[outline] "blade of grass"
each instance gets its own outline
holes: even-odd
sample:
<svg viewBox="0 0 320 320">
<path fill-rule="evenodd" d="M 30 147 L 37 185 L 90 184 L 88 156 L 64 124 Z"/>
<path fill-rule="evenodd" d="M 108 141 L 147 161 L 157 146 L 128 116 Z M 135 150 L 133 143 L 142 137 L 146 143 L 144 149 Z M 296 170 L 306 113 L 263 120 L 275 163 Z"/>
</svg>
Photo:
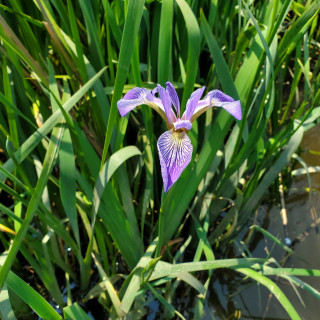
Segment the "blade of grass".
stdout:
<svg viewBox="0 0 320 320">
<path fill-rule="evenodd" d="M 44 189 L 45 188 L 50 175 L 54 164 L 56 159 L 64 129 L 64 126 L 54 128 L 44 162 L 42 171 L 29 203 L 25 217 L 24 221 L 17 234 L 10 249 L 7 257 L 0 271 L 0 288 L 2 288 L 4 284 L 6 278 L 9 272 L 18 252 L 22 242 L 28 230 L 30 224 L 38 207 L 41 200 L 41 196 Z"/>
<path fill-rule="evenodd" d="M 121 309 L 121 303 L 117 294 L 111 282 L 106 274 L 103 269 L 99 262 L 94 255 L 93 253 L 92 256 L 97 267 L 102 281 L 103 281 L 110 298 L 115 309 L 118 317 L 122 317 L 125 315 Z"/>
<path fill-rule="evenodd" d="M 171 58 L 172 44 L 172 38 L 173 16 L 173 0 L 163 0 L 161 7 L 161 12 L 159 32 L 158 60 L 158 84 L 164 85 L 166 81 L 173 80 L 169 78 L 169 74 L 170 66 L 172 62 Z"/>
<path fill-rule="evenodd" d="M 285 166 L 289 161 L 301 142 L 303 135 L 303 127 L 300 127 L 294 134 L 291 138 L 287 146 L 285 147 L 280 156 L 275 162 L 269 170 L 264 176 L 264 177 L 260 183 L 254 191 L 249 197 L 240 211 L 239 218 L 240 225 L 248 216 L 254 209 L 263 195 L 278 175 L 279 173 Z"/>
<path fill-rule="evenodd" d="M 188 53 L 187 57 L 186 78 L 181 105 L 184 109 L 187 101 L 194 89 L 195 82 L 198 69 L 198 63 L 195 63 L 199 60 L 200 50 L 201 38 L 199 26 L 196 18 L 193 12 L 188 4 L 185 0 L 176 0 L 177 3 L 185 20 L 188 37 Z M 181 113 L 183 113 L 183 109 L 181 109 Z"/>
<path fill-rule="evenodd" d="M 278 286 L 271 280 L 267 278 L 259 273 L 253 270 L 246 268 L 236 268 L 235 270 L 248 276 L 269 289 L 271 293 L 275 294 L 274 295 L 282 305 L 287 312 L 290 317 L 295 320 L 301 319 L 300 317 L 288 299 Z"/>
<path fill-rule="evenodd" d="M 37 313 L 41 318 L 46 319 L 59 320 L 63 320 L 60 316 L 46 300 L 29 285 L 19 277 L 11 271 L 10 271 L 6 280 L 6 286 L 10 289 L 17 295 Z M 7 259 L 7 252 L 1 256 L 0 265 L 3 265 L 4 259 Z"/>
<path fill-rule="evenodd" d="M 106 158 L 110 143 L 112 134 L 116 120 L 118 111 L 116 104 L 120 98 L 127 76 L 135 44 L 135 40 L 137 36 L 139 26 L 141 21 L 142 15 L 143 10 L 144 0 L 139 0 L 135 1 L 129 1 L 128 7 L 120 49 L 118 67 L 114 88 L 114 94 L 112 100 L 110 113 L 108 121 L 107 130 L 104 145 L 103 153 L 100 168 L 102 168 L 104 164 Z"/>
<path fill-rule="evenodd" d="M 77 302 L 67 307 L 63 308 L 65 320 L 73 320 L 77 319 L 86 320 L 91 320 L 92 318 L 88 315 L 85 312 Z"/>
<path fill-rule="evenodd" d="M 25 141 L 15 153 L 15 158 L 21 163 L 32 151 L 40 142 L 53 128 L 63 117 L 62 112 L 58 109 L 51 117 L 35 132 Z M 64 112 L 69 112 L 73 106 L 77 103 L 91 86 L 95 83 L 105 70 L 107 68 L 103 68 L 71 97 L 63 106 Z M 15 166 L 13 160 L 9 158 L 3 166 L 7 171 L 12 172 Z M 3 181 L 6 177 L 0 172 L 0 180 Z"/>
<path fill-rule="evenodd" d="M 92 210 L 91 235 L 89 235 L 89 241 L 84 262 L 84 269 L 82 273 L 82 287 L 85 288 L 89 285 L 90 274 L 91 258 L 94 236 L 93 236 L 96 220 L 103 194 L 110 179 L 116 170 L 129 158 L 136 155 L 141 155 L 141 153 L 135 146 L 129 146 L 120 150 L 113 154 L 103 167 L 96 181 L 94 190 L 93 191 L 93 203 Z M 142 243 L 140 238 L 135 234 L 131 234 L 130 241 L 134 244 L 135 249 L 130 256 L 125 254 L 125 251 L 121 251 L 125 258 L 131 266 L 134 265 L 137 258 L 142 248 Z M 120 248 L 123 246 L 132 250 L 132 245 L 127 245 L 128 238 L 127 241 L 117 241 Z M 115 229 L 109 226 L 109 230 L 115 240 L 119 239 L 120 234 L 115 233 Z M 111 218 L 108 214 L 104 216 L 109 222 Z M 126 224 L 126 221 L 122 221 L 122 226 Z"/>
<path fill-rule="evenodd" d="M 9 294 L 8 292 L 7 285 L 5 284 L 0 293 L 0 317 L 1 315 L 2 319 L 11 320 L 16 320 L 16 318 L 10 302 Z"/>
</svg>

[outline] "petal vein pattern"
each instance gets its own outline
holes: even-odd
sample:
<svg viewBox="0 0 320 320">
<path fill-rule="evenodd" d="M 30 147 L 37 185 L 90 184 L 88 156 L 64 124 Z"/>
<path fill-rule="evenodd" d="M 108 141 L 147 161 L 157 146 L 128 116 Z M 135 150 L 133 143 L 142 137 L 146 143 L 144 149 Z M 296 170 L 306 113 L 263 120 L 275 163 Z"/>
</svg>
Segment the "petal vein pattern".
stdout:
<svg viewBox="0 0 320 320">
<path fill-rule="evenodd" d="M 129 111 L 142 104 L 146 104 L 152 108 L 163 118 L 166 123 L 168 130 L 160 136 L 157 144 L 159 155 L 161 168 L 161 172 L 164 184 L 164 190 L 166 193 L 178 179 L 183 171 L 191 161 L 193 148 L 190 140 L 187 134 L 192 128 L 192 122 L 196 119 L 208 109 L 214 107 L 221 107 L 238 120 L 242 119 L 242 113 L 240 101 L 236 101 L 231 97 L 219 90 L 213 90 L 209 92 L 203 100 L 200 100 L 205 88 L 205 87 L 200 88 L 193 92 L 187 102 L 184 114 L 180 118 L 180 103 L 178 95 L 172 83 L 166 81 L 166 89 L 159 84 L 151 91 L 144 88 L 137 87 L 132 89 L 121 99 L 117 103 L 118 108 L 121 116 L 125 116 Z M 172 107 L 174 107 L 176 114 L 175 114 Z"/>
<path fill-rule="evenodd" d="M 188 165 L 191 161 L 193 148 L 190 139 L 185 132 L 177 132 L 170 130 L 162 134 L 159 139 L 157 144 L 160 160 L 161 170 L 162 176 L 164 183 L 164 191 L 167 192 L 170 188 L 178 179 L 183 171 Z"/>
</svg>

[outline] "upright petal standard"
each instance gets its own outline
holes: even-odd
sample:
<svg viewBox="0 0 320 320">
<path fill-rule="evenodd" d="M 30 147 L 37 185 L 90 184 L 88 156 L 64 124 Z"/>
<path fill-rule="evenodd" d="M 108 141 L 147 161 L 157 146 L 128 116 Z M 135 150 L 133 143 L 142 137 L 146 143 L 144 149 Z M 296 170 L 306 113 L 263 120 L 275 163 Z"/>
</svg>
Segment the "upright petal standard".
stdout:
<svg viewBox="0 0 320 320">
<path fill-rule="evenodd" d="M 164 186 L 164 190 L 166 193 L 178 179 L 181 174 L 191 161 L 193 148 L 190 139 L 187 135 L 188 131 L 191 130 L 193 121 L 208 109 L 212 107 L 221 107 L 237 119 L 241 121 L 242 115 L 240 100 L 236 101 L 229 96 L 218 90 L 210 91 L 203 100 L 200 100 L 205 88 L 203 87 L 193 92 L 188 100 L 184 114 L 180 118 L 180 102 L 176 90 L 170 82 L 166 82 L 166 89 L 158 84 L 157 87 L 150 91 L 144 88 L 133 88 L 122 99 L 118 101 L 117 105 L 120 115 L 124 116 L 129 112 L 139 105 L 144 104 L 149 106 L 159 113 L 166 123 L 168 130 L 161 135 L 157 143 Z M 156 94 L 160 95 L 157 98 Z"/>
</svg>

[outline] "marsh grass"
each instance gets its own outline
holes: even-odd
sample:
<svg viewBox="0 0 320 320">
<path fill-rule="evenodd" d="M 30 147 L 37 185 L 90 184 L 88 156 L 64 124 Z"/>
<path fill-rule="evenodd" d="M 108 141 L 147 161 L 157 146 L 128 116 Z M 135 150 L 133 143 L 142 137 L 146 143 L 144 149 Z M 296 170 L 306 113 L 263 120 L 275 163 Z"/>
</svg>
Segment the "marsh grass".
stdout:
<svg viewBox="0 0 320 320">
<path fill-rule="evenodd" d="M 194 317 L 199 320 L 204 316 L 208 289 L 215 269 L 231 269 L 268 288 L 277 298 L 292 319 L 300 319 L 294 307 L 270 275 L 279 275 L 319 298 L 320 293 L 296 276 L 319 276 L 320 270 L 285 269 L 270 257 L 259 259 L 251 257 L 227 257 L 225 248 L 240 238 L 242 229 L 249 227 L 252 215 L 282 171 L 290 176 L 290 164 L 305 132 L 319 120 L 320 54 L 319 1 L 270 1 L 266 2 L 173 0 L 154 1 L 38 0 L 32 1 L 11 0 L 0 3 L 1 72 L 0 85 L 0 141 L 2 164 L 0 172 L 1 197 L 9 200 L 0 204 L 0 218 L 2 251 L 0 276 L 1 294 L 0 313 L 4 319 L 16 319 L 14 313 L 18 307 L 16 295 L 43 319 L 88 319 L 88 302 L 93 301 L 113 319 L 127 316 L 137 319 L 149 312 L 148 306 L 155 298 L 161 305 L 163 318 L 185 317 L 176 305 L 176 293 L 181 280 L 198 292 L 194 302 Z M 226 113 L 211 109 L 194 124 L 190 134 L 194 150 L 192 161 L 179 180 L 166 195 L 163 191 L 156 142 L 163 129 L 162 120 L 144 105 L 123 119 L 119 117 L 116 103 L 128 89 L 138 86 L 152 88 L 169 80 L 174 83 L 182 101 L 182 110 L 193 89 L 206 84 L 206 92 L 218 88 L 242 103 L 243 121 L 236 121 Z M 46 299 L 33 288 L 32 280 L 22 277 L 25 267 L 33 271 L 50 297 Z M 281 241 L 268 234 L 279 246 Z M 196 276 L 200 270 L 202 275 L 201 282 Z M 52 300 L 59 308 L 54 310 Z"/>
</svg>

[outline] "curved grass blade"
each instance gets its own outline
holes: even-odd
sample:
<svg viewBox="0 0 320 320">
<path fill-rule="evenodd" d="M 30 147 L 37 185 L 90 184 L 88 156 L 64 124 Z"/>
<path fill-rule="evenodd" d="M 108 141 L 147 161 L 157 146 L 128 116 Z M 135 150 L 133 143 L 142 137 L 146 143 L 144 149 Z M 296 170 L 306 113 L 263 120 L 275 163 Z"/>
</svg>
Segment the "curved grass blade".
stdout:
<svg viewBox="0 0 320 320">
<path fill-rule="evenodd" d="M 141 282 L 141 274 L 143 270 L 147 267 L 149 263 L 153 261 L 151 257 L 155 251 L 158 244 L 158 239 L 156 238 L 149 246 L 146 251 L 144 255 L 140 260 L 135 268 L 127 279 L 127 280 L 121 288 L 120 293 L 126 288 L 121 304 L 122 304 L 121 309 L 126 313 L 128 313 L 134 301 L 136 294 L 140 288 Z M 129 284 L 126 283 L 129 282 Z"/>
<path fill-rule="evenodd" d="M 157 263 L 153 272 L 150 278 L 150 281 L 169 276 L 174 277 L 179 277 L 179 274 L 183 272 L 192 272 L 206 270 L 225 268 L 247 268 L 256 266 L 261 268 L 261 267 L 266 261 L 265 259 L 255 258 L 242 258 L 240 259 L 226 259 L 210 261 L 197 262 L 193 262 L 177 264 L 172 264 L 161 261 Z"/>
<path fill-rule="evenodd" d="M 281 68 L 281 63 L 278 62 L 281 61 L 293 51 L 296 47 L 311 24 L 314 18 L 316 18 L 320 10 L 320 1 L 316 0 L 310 5 L 285 34 L 279 44 L 277 56 L 277 60 L 276 64 Z"/>
<path fill-rule="evenodd" d="M 6 285 L 39 315 L 42 319 L 63 320 L 60 316 L 46 300 L 29 285 L 19 277 L 11 271 L 10 271 L 6 279 Z M 2 265 L 2 263 L 6 257 L 5 255 L 2 255 L 0 265 Z"/>
<path fill-rule="evenodd" d="M 87 270 L 83 272 L 82 287 L 87 287 L 89 280 L 90 274 L 91 256 L 93 245 L 93 241 L 94 239 L 93 234 L 97 216 L 103 195 L 103 194 L 108 183 L 115 171 L 128 159 L 133 156 L 142 154 L 135 146 L 129 146 L 120 150 L 113 154 L 103 167 L 96 181 L 95 187 L 93 191 L 92 221 L 91 224 L 91 235 L 89 235 L 89 243 L 87 248 L 86 255 L 84 262 L 84 266 Z M 131 238 L 126 241 L 121 240 L 122 235 L 117 233 L 112 227 L 112 224 L 108 224 L 110 233 L 117 243 L 120 249 L 125 246 L 127 248 L 131 248 L 134 243 L 136 248 L 135 253 L 140 252 L 142 244 L 141 239 L 135 234 L 131 234 Z M 126 261 L 133 261 L 137 258 L 134 256 L 130 257 L 124 253 L 126 251 L 122 252 Z M 119 215 L 118 219 L 122 226 L 126 226 L 126 220 L 123 221 Z M 111 219 L 107 213 L 104 217 L 106 219 Z M 131 241 L 131 245 L 128 245 L 127 241 Z M 133 264 L 134 262 L 129 264 Z"/>
<path fill-rule="evenodd" d="M 271 280 L 257 272 L 253 270 L 246 268 L 236 268 L 235 270 L 248 276 L 254 280 L 268 288 L 274 295 L 282 305 L 287 312 L 291 319 L 296 320 L 297 318 L 297 320 L 301 319 L 300 317 L 288 299 L 278 286 Z"/>
<path fill-rule="evenodd" d="M 102 281 L 103 281 L 110 298 L 115 309 L 118 317 L 122 317 L 125 315 L 121 309 L 121 303 L 117 294 L 116 290 L 115 290 L 113 285 L 106 273 L 104 272 L 103 268 L 99 262 L 94 255 L 93 253 L 92 256 L 97 267 Z"/>
<path fill-rule="evenodd" d="M 20 164 L 33 150 L 40 142 L 53 128 L 63 117 L 62 112 L 59 110 L 50 116 L 44 124 L 25 141 L 15 153 L 15 157 Z M 69 112 L 72 108 L 92 86 L 96 82 L 106 69 L 107 68 L 103 68 L 72 96 L 63 106 L 64 112 Z M 3 166 L 6 170 L 12 172 L 15 167 L 14 161 L 9 158 Z M 2 181 L 6 178 L 4 174 L 0 172 L 0 180 Z"/>
</svg>

